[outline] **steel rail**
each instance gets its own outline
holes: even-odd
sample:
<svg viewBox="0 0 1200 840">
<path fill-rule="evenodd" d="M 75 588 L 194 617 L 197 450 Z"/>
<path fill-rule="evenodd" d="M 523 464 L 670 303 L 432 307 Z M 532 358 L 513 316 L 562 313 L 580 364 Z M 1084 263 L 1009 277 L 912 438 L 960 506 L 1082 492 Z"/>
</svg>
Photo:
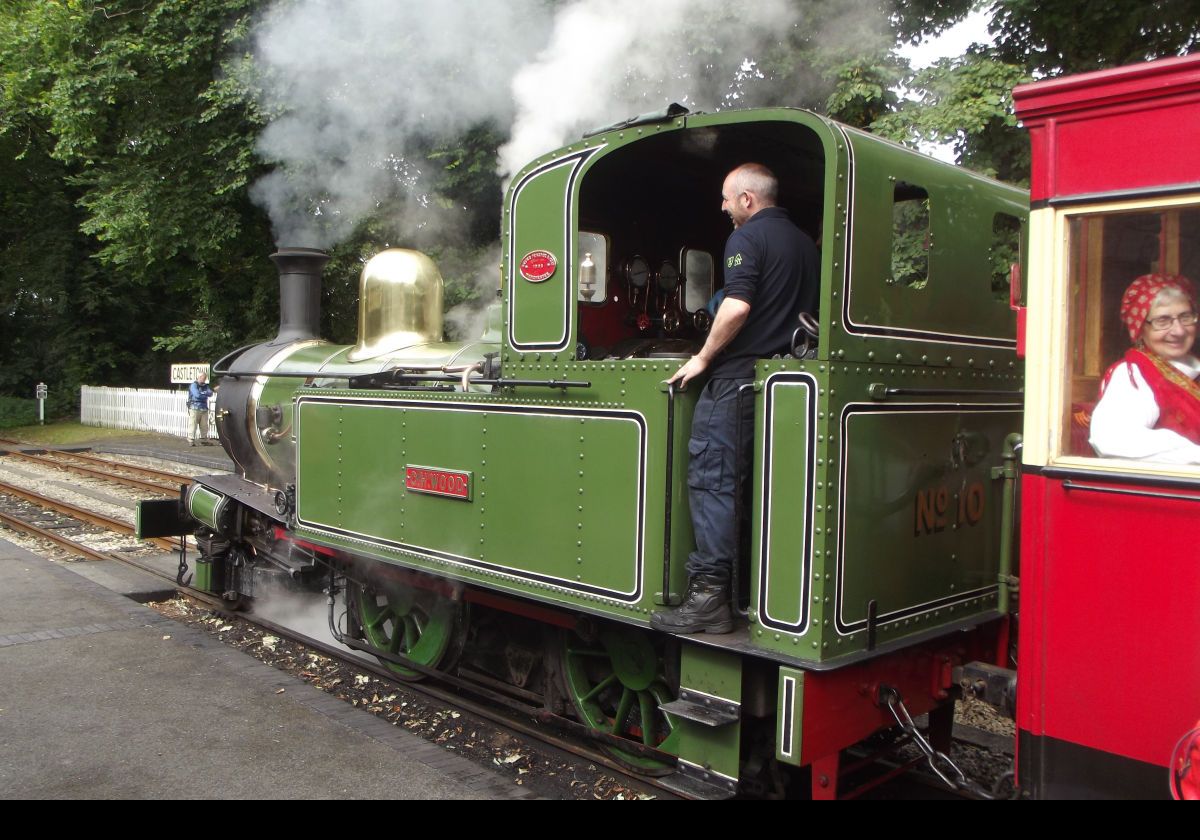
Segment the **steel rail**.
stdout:
<svg viewBox="0 0 1200 840">
<path fill-rule="evenodd" d="M 21 447 L 35 449 L 42 453 L 68 459 L 72 459 L 109 468 L 123 469 L 143 476 L 155 478 L 169 483 L 176 487 L 180 484 L 192 482 L 192 477 L 185 475 L 146 467 L 127 464 L 94 455 L 51 448 L 40 444 L 0 438 L 0 447 L 12 448 Z"/>
<path fill-rule="evenodd" d="M 114 467 L 136 473 L 146 477 L 150 477 L 171 483 L 176 487 L 181 484 L 192 482 L 191 476 L 141 466 L 131 465 L 105 458 L 78 452 L 67 452 L 59 450 L 46 450 L 57 456 L 74 459 L 108 467 Z"/>
<path fill-rule="evenodd" d="M 75 554 L 94 560 L 102 560 L 111 559 L 108 554 L 92 548 L 63 536 L 53 531 L 43 528 L 25 520 L 0 511 L 0 522 L 14 530 L 41 538 Z"/>
<path fill-rule="evenodd" d="M 0 492 L 13 496 L 54 511 L 67 514 L 88 523 L 104 527 L 119 533 L 131 536 L 135 536 L 135 527 L 120 520 L 95 511 L 90 511 L 60 500 L 56 500 L 33 491 L 0 481 Z M 175 550 L 176 546 L 174 542 L 163 538 L 154 538 L 144 541 L 169 551 Z"/>
<path fill-rule="evenodd" d="M 131 476 L 118 474 L 114 472 L 106 472 L 96 468 L 63 462 L 50 455 L 24 452 L 5 447 L 0 447 L 4 457 L 13 457 L 51 468 L 63 470 L 76 474 L 94 478 L 149 492 L 168 495 L 173 494 L 178 495 L 180 486 L 189 480 L 182 477 L 174 487 L 167 487 L 160 483 L 147 481 Z M 105 462 L 110 468 L 124 469 L 126 465 L 115 462 Z"/>
<path fill-rule="evenodd" d="M 219 598 L 203 591 L 184 586 L 180 586 L 172 576 L 132 558 L 111 552 L 97 550 L 64 536 L 40 527 L 28 521 L 4 512 L 0 510 L 0 522 L 14 529 L 49 541 L 73 553 L 94 560 L 106 560 L 118 562 L 135 568 L 170 583 L 172 587 L 219 610 L 224 606 L 224 602 Z"/>
</svg>

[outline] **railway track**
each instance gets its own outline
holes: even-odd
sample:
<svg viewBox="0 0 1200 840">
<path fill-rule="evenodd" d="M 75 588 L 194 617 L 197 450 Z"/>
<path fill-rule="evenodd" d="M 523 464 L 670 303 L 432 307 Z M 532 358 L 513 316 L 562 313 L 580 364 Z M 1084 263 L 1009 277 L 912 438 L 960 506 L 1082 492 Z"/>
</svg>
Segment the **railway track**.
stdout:
<svg viewBox="0 0 1200 840">
<path fill-rule="evenodd" d="M 54 512 L 63 513 L 87 523 L 103 527 L 124 535 L 135 536 L 135 528 L 119 519 L 95 511 L 91 511 L 69 503 L 0 480 L 0 493 L 24 500 Z M 175 541 L 163 538 L 156 538 L 144 541 L 171 552 L 177 548 Z"/>
<path fill-rule="evenodd" d="M 31 522 L 22 519 L 4 511 L 0 511 L 0 522 L 16 531 L 43 539 L 73 554 L 93 560 L 103 560 L 116 559 L 111 553 L 98 550 L 59 534 L 56 530 L 43 528 Z"/>
<path fill-rule="evenodd" d="M 79 475 L 111 482 L 124 486 L 161 495 L 178 494 L 181 486 L 191 482 L 190 476 L 150 468 L 131 465 L 87 454 L 54 450 L 21 451 L 30 447 L 17 441 L 0 438 L 0 454 L 23 461 L 70 472 Z"/>
<path fill-rule="evenodd" d="M 582 727 L 571 720 L 547 713 L 529 705 L 514 709 L 510 699 L 469 680 L 464 680 L 445 673 L 434 673 L 433 677 L 442 681 L 442 685 L 429 682 L 401 682 L 383 665 L 356 657 L 346 651 L 254 614 L 224 615 L 242 619 L 273 634 L 316 651 L 320 654 L 366 672 L 395 687 L 417 694 L 451 708 L 464 711 L 579 759 L 604 766 L 608 772 L 619 775 L 626 785 L 652 789 L 656 796 L 680 798 L 678 792 L 649 777 L 633 776 L 603 753 L 581 745 L 576 741 L 547 730 L 547 726 L 560 729 L 566 734 L 581 735 Z M 481 701 L 463 696 L 462 690 L 481 696 Z M 488 701 L 501 701 L 508 713 L 498 709 Z M 535 723 L 528 723 L 523 717 L 531 718 Z"/>
</svg>

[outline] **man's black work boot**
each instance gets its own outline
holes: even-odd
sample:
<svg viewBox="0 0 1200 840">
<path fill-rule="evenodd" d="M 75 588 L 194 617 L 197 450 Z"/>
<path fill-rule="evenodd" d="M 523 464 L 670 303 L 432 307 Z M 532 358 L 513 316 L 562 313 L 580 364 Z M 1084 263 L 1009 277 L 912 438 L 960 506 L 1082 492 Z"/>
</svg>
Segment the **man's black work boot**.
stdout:
<svg viewBox="0 0 1200 840">
<path fill-rule="evenodd" d="M 653 612 L 650 622 L 652 629 L 675 633 L 706 632 L 716 634 L 724 634 L 732 631 L 733 625 L 727 585 L 718 578 L 707 576 L 697 576 L 690 579 L 688 589 L 681 604 L 671 609 Z"/>
</svg>

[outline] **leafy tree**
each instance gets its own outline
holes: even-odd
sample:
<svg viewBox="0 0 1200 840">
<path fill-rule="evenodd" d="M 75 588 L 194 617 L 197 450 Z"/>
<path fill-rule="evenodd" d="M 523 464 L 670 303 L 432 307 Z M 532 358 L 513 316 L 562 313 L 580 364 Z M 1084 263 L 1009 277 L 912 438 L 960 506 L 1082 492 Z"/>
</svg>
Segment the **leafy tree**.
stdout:
<svg viewBox="0 0 1200 840">
<path fill-rule="evenodd" d="M 881 10 L 889 15 L 892 27 L 897 43 L 906 43 L 917 44 L 929 37 L 939 35 L 946 29 L 962 20 L 979 4 L 979 0 L 904 0 L 904 2 L 896 2 L 885 4 Z"/>
<path fill-rule="evenodd" d="M 37 247 L 24 234 L 6 237 L 7 243 L 29 242 L 22 257 L 9 264 L 22 266 L 18 300 L 38 300 L 43 308 L 55 303 L 54 317 L 40 325 L 58 343 L 56 359 L 67 388 L 80 381 L 163 382 L 165 363 L 150 352 L 152 336 L 186 324 L 160 346 L 177 346 L 189 355 L 210 352 L 222 330 L 243 334 L 261 329 L 262 309 L 245 305 L 242 287 L 247 276 L 271 277 L 270 265 L 262 258 L 269 242 L 265 220 L 247 199 L 246 186 L 263 169 L 252 152 L 260 122 L 248 97 L 238 95 L 218 73 L 223 62 L 236 60 L 257 0 L 162 0 L 158 2 L 16 2 L 8 4 L 0 19 L 0 128 L 5 166 L 32 166 L 33 171 L 53 171 L 54 212 L 33 217 L 58 244 Z M 10 340 L 31 344 L 30 330 L 17 327 Z M 25 357 L 29 347 L 5 347 L 5 357 Z"/>
<path fill-rule="evenodd" d="M 1015 85 L 1048 76 L 1076 73 L 1186 53 L 1200 45 L 1200 0 L 1115 0 L 1092 4 L 1054 0 L 996 0 L 990 5 L 993 45 L 975 45 L 960 57 L 944 60 L 911 76 L 905 83 L 916 97 L 872 123 L 872 130 L 901 141 L 952 142 L 960 163 L 1013 183 L 1029 183 L 1029 142 L 1013 116 L 1011 92 Z M 915 42 L 969 12 L 970 4 L 952 0 L 925 0 L 897 8 L 898 33 Z"/>
<path fill-rule="evenodd" d="M 64 359 L 61 334 L 54 328 L 66 314 L 68 293 L 73 285 L 86 281 L 90 266 L 75 267 L 82 254 L 83 239 L 78 233 L 78 217 L 71 193 L 64 187 L 62 166 L 47 155 L 46 150 L 28 143 L 19 160 L 20 146 L 10 137 L 0 135 L 0 231 L 0 264 L 6 268 L 0 275 L 0 360 L 0 392 L 29 396 L 36 381 L 57 382 L 62 376 Z"/>
<path fill-rule="evenodd" d="M 992 20 L 989 30 L 996 38 L 996 47 L 988 52 L 998 60 L 1022 67 L 1034 77 L 1075 73 L 1117 66 L 1190 52 L 1200 44 L 1200 3 L 1196 0 L 1108 0 L 1102 3 L 1065 2 L 1061 0 L 997 0 L 992 7 Z"/>
<path fill-rule="evenodd" d="M 885 114 L 871 124 L 872 130 L 895 140 L 952 144 L 959 162 L 970 168 L 1012 183 L 1027 182 L 1029 171 L 1028 139 L 1018 128 L 1012 107 L 1011 92 L 1013 87 L 1030 79 L 1024 69 L 977 53 L 969 53 L 963 57 L 943 60 L 911 76 L 906 84 L 916 97 L 905 102 L 897 109 Z"/>
</svg>

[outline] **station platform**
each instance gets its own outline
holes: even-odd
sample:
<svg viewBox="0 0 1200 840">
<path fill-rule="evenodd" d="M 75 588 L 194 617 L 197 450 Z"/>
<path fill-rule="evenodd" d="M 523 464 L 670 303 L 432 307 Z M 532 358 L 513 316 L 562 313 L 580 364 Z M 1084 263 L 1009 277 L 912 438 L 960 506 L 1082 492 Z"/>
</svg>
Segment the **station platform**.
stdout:
<svg viewBox="0 0 1200 840">
<path fill-rule="evenodd" d="M 124 595 L 165 589 L 162 582 L 117 563 L 56 563 L 0 539 L 0 703 L 0 799 L 521 799 L 536 795 L 491 771 L 260 662 L 198 630 L 168 619 Z"/>
<path fill-rule="evenodd" d="M 151 433 L 149 434 L 100 440 L 85 445 L 94 453 L 100 455 L 106 454 L 131 455 L 157 458 L 195 466 L 201 470 L 234 470 L 234 465 L 216 438 L 191 446 L 186 438 Z"/>
</svg>

